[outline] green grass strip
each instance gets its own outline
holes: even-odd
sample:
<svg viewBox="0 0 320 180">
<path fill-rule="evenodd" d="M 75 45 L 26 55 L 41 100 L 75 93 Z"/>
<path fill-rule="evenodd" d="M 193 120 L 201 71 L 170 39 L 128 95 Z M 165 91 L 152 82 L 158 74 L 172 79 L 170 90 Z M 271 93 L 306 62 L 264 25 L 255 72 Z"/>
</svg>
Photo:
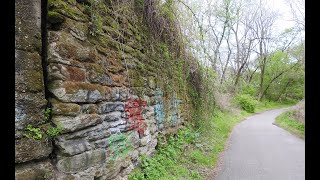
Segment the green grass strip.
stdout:
<svg viewBox="0 0 320 180">
<path fill-rule="evenodd" d="M 293 118 L 292 113 L 294 112 L 290 111 L 287 111 L 278 116 L 275 121 L 275 124 L 282 128 L 299 137 L 302 139 L 305 139 L 305 128 L 304 124 Z"/>
</svg>

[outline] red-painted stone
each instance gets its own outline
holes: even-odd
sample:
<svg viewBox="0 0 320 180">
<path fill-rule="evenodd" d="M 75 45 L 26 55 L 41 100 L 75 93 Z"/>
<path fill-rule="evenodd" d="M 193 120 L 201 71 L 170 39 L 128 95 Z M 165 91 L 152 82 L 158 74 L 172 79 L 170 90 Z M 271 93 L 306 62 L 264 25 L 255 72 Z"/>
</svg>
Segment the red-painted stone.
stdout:
<svg viewBox="0 0 320 180">
<path fill-rule="evenodd" d="M 143 110 L 141 109 L 147 105 L 146 101 L 141 101 L 129 99 L 127 100 L 127 104 L 125 107 L 125 112 L 126 110 L 129 114 L 128 117 L 129 123 L 130 121 L 133 125 L 132 124 L 129 128 L 129 130 L 131 130 L 135 129 L 139 134 L 140 138 L 144 135 L 144 132 L 147 127 L 147 124 L 141 119 L 143 119 L 141 111 Z"/>
</svg>

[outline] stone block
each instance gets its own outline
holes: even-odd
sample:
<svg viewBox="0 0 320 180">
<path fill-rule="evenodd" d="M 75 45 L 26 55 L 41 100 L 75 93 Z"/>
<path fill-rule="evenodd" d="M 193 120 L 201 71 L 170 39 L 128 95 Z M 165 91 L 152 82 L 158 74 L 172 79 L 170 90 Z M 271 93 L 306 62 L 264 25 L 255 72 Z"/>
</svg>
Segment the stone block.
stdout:
<svg viewBox="0 0 320 180">
<path fill-rule="evenodd" d="M 95 114 L 81 114 L 75 117 L 61 116 L 53 116 L 51 121 L 57 125 L 61 124 L 60 125 L 62 126 L 63 130 L 64 133 L 68 132 L 72 132 L 78 130 L 101 123 L 102 123 L 103 120 L 102 119 L 99 115 Z"/>
<path fill-rule="evenodd" d="M 90 82 L 94 83 L 98 83 L 104 85 L 112 85 L 113 83 L 113 79 L 107 73 L 106 69 L 102 66 L 99 64 L 90 63 L 86 63 L 85 66 L 87 70 L 87 78 Z"/>
<path fill-rule="evenodd" d="M 101 124 L 99 124 L 95 126 L 89 127 L 85 129 L 79 131 L 63 134 L 58 136 L 56 139 L 60 141 L 63 141 L 75 139 L 85 139 L 89 141 L 94 141 L 100 139 L 106 138 L 106 137 L 110 136 L 109 129 L 110 126 L 108 122 L 104 122 Z"/>
<path fill-rule="evenodd" d="M 52 81 L 48 86 L 49 91 L 53 93 L 55 97 L 62 101 L 63 102 L 88 102 L 92 103 L 103 100 L 104 98 L 104 90 L 102 86 L 95 84 L 86 83 L 78 82 L 64 81 L 66 82 L 60 81 Z"/>
<path fill-rule="evenodd" d="M 51 142 L 46 139 L 37 140 L 29 138 L 23 138 L 19 139 L 16 139 L 15 142 L 15 162 L 18 163 L 26 162 L 32 160 L 44 158 L 48 157 L 49 155 L 52 151 L 52 146 Z"/>
<path fill-rule="evenodd" d="M 124 109 L 124 103 L 122 102 L 105 102 L 107 103 L 103 103 L 99 104 L 99 113 L 102 114 L 103 114 L 115 111 L 122 111 L 123 113 Z"/>
<path fill-rule="evenodd" d="M 74 116 L 78 116 L 76 115 L 80 114 L 80 105 L 73 103 L 61 103 L 53 100 L 52 103 L 52 115 L 59 115 Z"/>
<path fill-rule="evenodd" d="M 68 81 L 81 82 L 85 82 L 86 78 L 86 74 L 85 70 L 81 68 L 64 65 L 56 63 L 50 63 L 48 66 L 48 79 L 49 81 L 60 80 Z"/>
<path fill-rule="evenodd" d="M 95 165 L 104 163 L 106 159 L 106 154 L 105 150 L 101 149 L 97 149 L 99 150 L 88 151 L 81 154 L 76 155 L 71 157 L 65 157 L 59 160 L 56 165 L 58 170 L 65 173 L 76 173 L 84 170 L 89 168 L 90 167 Z"/>
<path fill-rule="evenodd" d="M 87 114 L 94 114 L 98 113 L 98 109 L 97 105 L 93 104 L 85 104 L 81 106 L 81 112 Z"/>
<path fill-rule="evenodd" d="M 91 149 L 91 145 L 89 144 L 87 140 L 83 139 L 75 139 L 77 140 L 60 141 L 55 141 L 55 145 L 59 148 L 58 150 L 60 155 L 70 156 L 82 153 Z"/>
<path fill-rule="evenodd" d="M 117 121 L 122 119 L 122 112 L 118 111 L 113 111 L 115 112 L 108 113 L 105 115 L 105 119 L 103 120 L 108 121 Z"/>
<path fill-rule="evenodd" d="M 21 130 L 25 128 L 27 124 L 36 125 L 37 125 L 41 124 L 45 122 L 45 119 L 43 111 L 46 105 L 46 101 L 44 97 L 44 94 L 40 93 L 22 93 L 16 92 L 15 95 L 15 127 L 17 130 Z"/>
<path fill-rule="evenodd" d="M 48 159 L 43 161 L 37 162 L 30 162 L 26 164 L 20 164 L 16 165 L 15 170 L 15 176 L 17 180 L 32 180 L 39 179 L 54 180 L 57 178 L 56 177 L 53 166 Z"/>
<path fill-rule="evenodd" d="M 16 0 L 15 3 L 15 48 L 21 50 L 32 52 L 34 51 L 41 52 L 41 0 Z"/>
</svg>

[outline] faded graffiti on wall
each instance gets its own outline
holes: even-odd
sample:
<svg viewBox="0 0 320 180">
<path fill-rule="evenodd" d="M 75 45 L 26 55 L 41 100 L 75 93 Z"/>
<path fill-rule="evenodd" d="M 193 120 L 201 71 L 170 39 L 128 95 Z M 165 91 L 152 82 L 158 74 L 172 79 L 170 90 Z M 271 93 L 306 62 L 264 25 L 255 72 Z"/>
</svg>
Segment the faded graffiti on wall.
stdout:
<svg viewBox="0 0 320 180">
<path fill-rule="evenodd" d="M 171 102 L 171 126 L 176 126 L 178 122 L 178 118 L 179 108 L 181 101 L 182 100 L 178 100 L 177 97 L 176 92 L 174 92 Z"/>
<path fill-rule="evenodd" d="M 140 139 L 144 134 L 145 130 L 147 127 L 147 125 L 143 120 L 142 112 L 144 107 L 146 107 L 147 103 L 145 102 L 147 101 L 127 99 L 127 103 L 125 106 L 125 111 L 128 112 L 128 121 L 131 125 L 132 124 L 128 129 L 129 130 L 135 129 L 139 134 Z"/>
<path fill-rule="evenodd" d="M 112 135 L 108 138 L 109 148 L 111 152 L 109 153 L 111 154 L 109 158 L 111 160 L 116 160 L 117 158 L 121 158 L 126 156 L 131 149 L 132 151 L 133 146 L 131 141 L 130 140 L 131 134 L 129 135 L 125 135 L 122 133 L 118 133 Z"/>
<path fill-rule="evenodd" d="M 165 114 L 163 108 L 163 98 L 162 100 L 163 93 L 160 88 L 157 88 L 156 91 L 155 95 L 156 95 L 155 99 L 156 103 L 155 108 L 154 106 L 155 117 L 158 129 L 162 129 L 164 125 L 163 124 L 165 120 Z"/>
</svg>

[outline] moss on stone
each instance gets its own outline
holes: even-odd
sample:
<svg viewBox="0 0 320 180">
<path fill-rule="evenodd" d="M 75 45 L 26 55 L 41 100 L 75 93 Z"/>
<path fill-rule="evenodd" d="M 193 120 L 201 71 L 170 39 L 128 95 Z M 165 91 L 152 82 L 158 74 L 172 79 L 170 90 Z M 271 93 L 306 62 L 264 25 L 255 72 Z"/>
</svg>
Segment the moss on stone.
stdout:
<svg viewBox="0 0 320 180">
<path fill-rule="evenodd" d="M 48 15 L 47 19 L 48 17 L 48 22 L 50 23 L 57 24 L 65 22 L 65 17 L 62 15 L 54 11 L 50 11 L 49 10 Z"/>
<path fill-rule="evenodd" d="M 43 77 L 43 75 L 41 71 L 40 72 L 36 70 L 30 70 L 26 75 L 25 81 L 26 85 L 26 90 L 30 92 L 39 92 L 44 90 Z"/>
<path fill-rule="evenodd" d="M 52 114 L 59 115 L 78 115 L 76 114 L 80 113 L 80 106 L 78 104 L 68 103 L 53 103 Z"/>
<path fill-rule="evenodd" d="M 86 78 L 85 71 L 79 68 L 68 66 L 66 66 L 67 70 L 69 74 L 69 76 L 68 80 L 75 81 L 84 82 Z"/>
<path fill-rule="evenodd" d="M 91 91 L 98 90 L 102 95 L 104 91 L 104 90 L 102 86 L 95 84 L 74 82 L 73 82 L 68 81 L 63 83 L 63 87 L 64 87 L 67 94 L 72 94 L 76 93 L 80 90 L 86 90 Z"/>
<path fill-rule="evenodd" d="M 108 26 L 102 26 L 102 29 L 108 34 L 112 37 L 122 37 L 122 34 L 115 28 Z"/>
<path fill-rule="evenodd" d="M 115 20 L 115 19 L 112 18 L 112 17 L 108 15 L 103 17 L 104 22 L 111 26 L 111 27 L 115 28 L 119 25 L 118 24 Z"/>
<path fill-rule="evenodd" d="M 139 72 L 135 70 L 129 70 L 128 73 L 130 78 L 139 78 L 141 76 Z"/>
<path fill-rule="evenodd" d="M 106 47 L 112 47 L 117 50 L 119 49 L 120 43 L 116 41 L 111 37 L 110 36 L 105 34 L 103 37 L 99 37 L 99 40 L 103 42 Z"/>
<path fill-rule="evenodd" d="M 135 35 L 136 40 L 141 41 L 141 36 L 138 34 Z"/>
<path fill-rule="evenodd" d="M 58 13 L 62 14 L 69 18 L 80 21 L 87 22 L 88 20 L 86 15 L 84 14 L 79 10 L 75 7 L 61 0 L 48 0 L 48 3 L 49 11 L 54 11 Z"/>
<path fill-rule="evenodd" d="M 144 82 L 143 79 L 132 79 L 132 86 L 135 87 L 143 87 L 144 86 Z"/>
<path fill-rule="evenodd" d="M 59 48 L 59 54 L 64 57 L 69 58 L 75 57 L 77 54 L 77 47 L 71 44 L 62 42 L 63 43 L 57 44 L 57 46 L 55 47 Z"/>
<path fill-rule="evenodd" d="M 93 72 L 99 75 L 105 74 L 105 70 L 104 67 L 98 64 L 90 63 L 86 63 L 86 65 L 85 65 L 88 71 Z"/>
</svg>

